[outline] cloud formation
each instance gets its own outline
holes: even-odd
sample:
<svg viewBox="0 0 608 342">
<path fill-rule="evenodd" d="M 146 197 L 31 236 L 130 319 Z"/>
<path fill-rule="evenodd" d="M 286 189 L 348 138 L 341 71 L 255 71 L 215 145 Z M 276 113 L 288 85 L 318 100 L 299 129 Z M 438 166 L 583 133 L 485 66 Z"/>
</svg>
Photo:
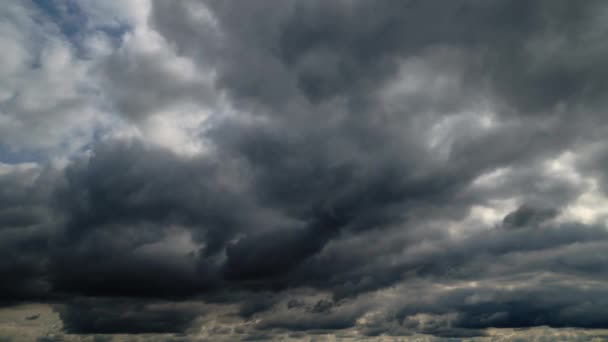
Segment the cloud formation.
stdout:
<svg viewBox="0 0 608 342">
<path fill-rule="evenodd" d="M 93 338 L 95 334 L 147 334 L 147 338 L 254 340 L 295 339 L 323 335 L 366 340 L 377 337 L 494 338 L 497 329 L 575 328 L 582 341 L 590 330 L 608 328 L 608 309 L 604 250 L 608 249 L 605 93 L 608 87 L 605 63 L 608 6 L 603 1 L 361 1 L 162 1 L 158 0 L 106 1 L 41 0 L 25 4 L 12 1 L 1 11 L 0 44 L 9 54 L 0 69 L 0 275 L 0 303 L 7 311 L 27 302 L 53 305 L 66 337 Z"/>
</svg>

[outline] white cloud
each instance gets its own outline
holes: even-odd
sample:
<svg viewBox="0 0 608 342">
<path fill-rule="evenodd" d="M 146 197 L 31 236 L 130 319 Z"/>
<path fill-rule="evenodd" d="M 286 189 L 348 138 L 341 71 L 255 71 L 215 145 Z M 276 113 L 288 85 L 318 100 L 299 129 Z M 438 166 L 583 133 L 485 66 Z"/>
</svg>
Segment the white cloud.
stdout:
<svg viewBox="0 0 608 342">
<path fill-rule="evenodd" d="M 0 46 L 6 57 L 5 62 L 0 64 L 0 142 L 13 150 L 30 149 L 69 149 L 72 139 L 81 139 L 83 135 L 89 138 L 96 119 L 100 114 L 99 103 L 95 84 L 89 79 L 91 62 L 79 59 L 70 43 L 62 36 L 60 30 L 46 17 L 34 8 L 17 3 L 10 3 L 1 9 L 5 17 L 10 18 L 0 25 Z"/>
</svg>

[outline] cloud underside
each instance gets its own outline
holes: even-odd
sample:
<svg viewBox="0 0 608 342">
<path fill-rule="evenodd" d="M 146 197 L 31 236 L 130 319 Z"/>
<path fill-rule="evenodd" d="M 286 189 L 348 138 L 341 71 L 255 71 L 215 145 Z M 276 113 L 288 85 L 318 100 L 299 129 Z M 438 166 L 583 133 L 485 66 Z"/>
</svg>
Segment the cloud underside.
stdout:
<svg viewBox="0 0 608 342">
<path fill-rule="evenodd" d="M 32 302 L 53 304 L 66 334 L 210 334 L 208 314 L 225 323 L 232 337 L 271 340 L 277 336 L 355 332 L 359 337 L 432 335 L 438 337 L 490 336 L 492 328 L 538 327 L 600 329 L 608 327 L 608 241 L 606 117 L 608 5 L 601 1 L 284 1 L 160 1 L 106 2 L 58 0 L 6 5 L 0 45 L 12 52 L 0 71 L 0 280 L 0 304 L 7 307 Z"/>
</svg>

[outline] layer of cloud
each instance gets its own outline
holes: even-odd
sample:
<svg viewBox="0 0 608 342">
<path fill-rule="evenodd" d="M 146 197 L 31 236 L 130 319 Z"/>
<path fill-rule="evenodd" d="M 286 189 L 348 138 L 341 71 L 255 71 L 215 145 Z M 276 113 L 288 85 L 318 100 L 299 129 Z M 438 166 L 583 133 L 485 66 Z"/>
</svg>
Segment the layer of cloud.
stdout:
<svg viewBox="0 0 608 342">
<path fill-rule="evenodd" d="M 605 57 L 608 7 L 601 1 L 374 1 L 155 1 L 105 2 L 60 0 L 9 3 L 0 13 L 6 20 L 0 27 L 8 59 L 0 68 L 0 279 L 0 303 L 6 307 L 30 301 L 52 304 L 66 334 L 173 334 L 174 338 L 278 339 L 330 336 L 358 339 L 381 337 L 492 338 L 493 328 L 510 329 L 537 327 L 597 329 L 608 327 L 605 251 L 608 246 L 606 180 Z"/>
</svg>

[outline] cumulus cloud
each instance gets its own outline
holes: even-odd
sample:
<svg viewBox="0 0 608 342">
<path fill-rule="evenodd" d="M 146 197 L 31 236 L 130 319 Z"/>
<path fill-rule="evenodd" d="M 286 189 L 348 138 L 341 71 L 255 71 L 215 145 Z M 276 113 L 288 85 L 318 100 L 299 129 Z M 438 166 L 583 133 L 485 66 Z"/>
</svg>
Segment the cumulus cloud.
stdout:
<svg viewBox="0 0 608 342">
<path fill-rule="evenodd" d="M 51 305 L 62 326 L 47 339 L 121 339 L 120 334 L 173 340 L 267 340 L 409 338 L 451 338 L 498 339 L 526 327 L 530 338 L 561 333 L 590 339 L 608 326 L 604 251 L 608 246 L 606 180 L 605 62 L 608 6 L 602 1 L 332 1 L 106 1 L 41 0 L 25 4 L 11 1 L 1 10 L 0 43 L 8 53 L 0 68 L 0 274 L 0 303 L 6 312 L 20 312 L 23 303 Z"/>
</svg>

